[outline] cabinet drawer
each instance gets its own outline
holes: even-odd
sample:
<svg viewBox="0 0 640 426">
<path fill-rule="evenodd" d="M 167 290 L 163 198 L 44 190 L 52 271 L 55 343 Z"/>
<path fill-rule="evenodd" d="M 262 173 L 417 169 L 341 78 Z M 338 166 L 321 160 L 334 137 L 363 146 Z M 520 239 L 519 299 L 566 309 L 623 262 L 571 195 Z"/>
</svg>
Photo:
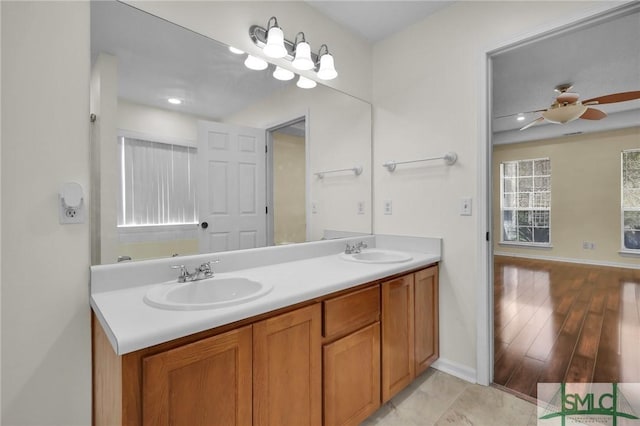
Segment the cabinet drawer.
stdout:
<svg viewBox="0 0 640 426">
<path fill-rule="evenodd" d="M 323 302 L 324 318 L 323 337 L 328 338 L 340 336 L 379 320 L 380 316 L 380 289 L 379 284 L 371 287 L 343 295 Z"/>
</svg>

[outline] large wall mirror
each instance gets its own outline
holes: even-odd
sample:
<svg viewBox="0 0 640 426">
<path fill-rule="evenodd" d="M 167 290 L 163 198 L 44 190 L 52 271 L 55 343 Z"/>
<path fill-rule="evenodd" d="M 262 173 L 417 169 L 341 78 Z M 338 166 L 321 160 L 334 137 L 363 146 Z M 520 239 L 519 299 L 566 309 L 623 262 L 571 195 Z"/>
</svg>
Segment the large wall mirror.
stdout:
<svg viewBox="0 0 640 426">
<path fill-rule="evenodd" d="M 320 84 L 310 90 L 297 87 L 295 79 L 284 81 L 273 78 L 274 65 L 264 70 L 250 70 L 243 64 L 247 55 L 232 53 L 228 46 L 120 2 L 91 2 L 91 36 L 92 74 L 91 85 L 93 193 L 92 230 L 93 263 L 107 263 L 294 243 L 372 232 L 371 126 L 371 104 Z"/>
</svg>

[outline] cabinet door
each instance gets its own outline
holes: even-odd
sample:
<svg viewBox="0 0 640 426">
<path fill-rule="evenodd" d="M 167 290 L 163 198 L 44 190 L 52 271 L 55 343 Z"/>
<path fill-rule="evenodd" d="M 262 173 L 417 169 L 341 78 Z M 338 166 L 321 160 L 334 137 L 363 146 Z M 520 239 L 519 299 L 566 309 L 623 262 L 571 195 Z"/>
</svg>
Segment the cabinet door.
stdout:
<svg viewBox="0 0 640 426">
<path fill-rule="evenodd" d="M 323 347 L 324 376 L 324 426 L 343 426 L 350 425 L 357 426 L 380 406 L 380 323 L 377 322 Z"/>
<path fill-rule="evenodd" d="M 415 370 L 417 375 L 426 370 L 439 356 L 439 339 L 438 306 L 439 302 L 438 293 L 438 267 L 435 266 L 430 268 L 417 272 L 414 279 L 415 315 Z"/>
<path fill-rule="evenodd" d="M 252 332 L 251 325 L 144 358 L 142 370 L 143 376 L 143 424 L 150 426 L 177 425 L 194 426 L 200 425 L 204 426 L 251 425 L 252 421 L 252 359 Z"/>
<path fill-rule="evenodd" d="M 254 426 L 319 426 L 321 421 L 321 310 L 320 303 L 253 324 L 254 326 Z"/>
<path fill-rule="evenodd" d="M 382 401 L 386 402 L 415 378 L 414 343 L 414 278 L 412 274 L 382 283 Z"/>
</svg>

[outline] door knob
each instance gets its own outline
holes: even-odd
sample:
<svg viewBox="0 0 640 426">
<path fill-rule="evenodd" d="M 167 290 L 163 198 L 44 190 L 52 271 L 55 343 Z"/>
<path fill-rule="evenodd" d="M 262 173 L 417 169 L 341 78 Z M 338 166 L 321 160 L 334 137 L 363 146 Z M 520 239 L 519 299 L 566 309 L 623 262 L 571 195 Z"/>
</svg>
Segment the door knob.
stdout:
<svg viewBox="0 0 640 426">
<path fill-rule="evenodd" d="M 205 222 L 202 222 L 201 225 L 202 229 L 206 229 L 208 228 L 208 224 L 205 220 Z"/>
</svg>

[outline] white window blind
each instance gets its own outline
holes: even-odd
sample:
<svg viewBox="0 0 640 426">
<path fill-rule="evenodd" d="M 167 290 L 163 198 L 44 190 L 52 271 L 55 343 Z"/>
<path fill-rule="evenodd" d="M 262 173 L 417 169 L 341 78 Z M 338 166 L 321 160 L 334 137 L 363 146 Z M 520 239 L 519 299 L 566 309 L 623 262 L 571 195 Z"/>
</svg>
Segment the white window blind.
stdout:
<svg viewBox="0 0 640 426">
<path fill-rule="evenodd" d="M 551 163 L 549 158 L 512 161 L 501 163 L 501 202 L 502 242 L 506 242 L 526 244 L 550 244 L 551 181 Z"/>
<path fill-rule="evenodd" d="M 636 250 L 640 252 L 640 150 L 627 150 L 622 152 L 622 176 L 621 180 L 622 192 L 622 238 L 624 250 Z"/>
<path fill-rule="evenodd" d="M 121 189 L 119 200 L 118 227 L 193 224 L 197 222 L 196 190 L 195 186 L 196 178 L 195 174 L 196 148 L 127 137 L 119 137 Z"/>
</svg>

